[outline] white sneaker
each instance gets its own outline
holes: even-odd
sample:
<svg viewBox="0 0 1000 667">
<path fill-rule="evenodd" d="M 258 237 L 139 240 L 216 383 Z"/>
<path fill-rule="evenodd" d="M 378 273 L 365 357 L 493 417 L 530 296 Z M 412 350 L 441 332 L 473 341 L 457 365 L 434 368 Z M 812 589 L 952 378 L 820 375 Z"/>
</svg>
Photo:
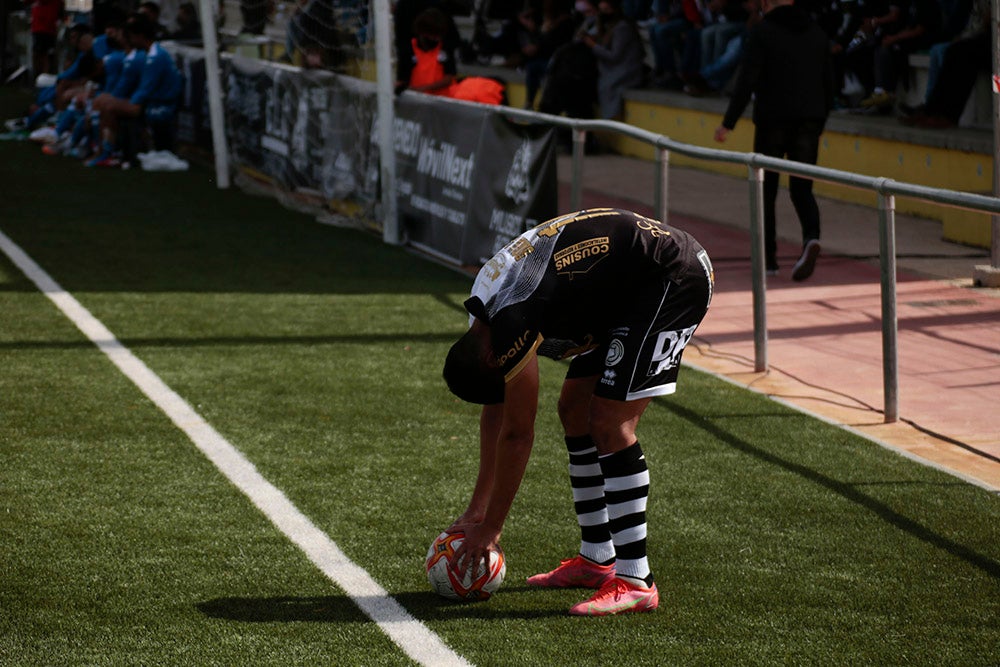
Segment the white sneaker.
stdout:
<svg viewBox="0 0 1000 667">
<path fill-rule="evenodd" d="M 26 119 L 22 118 L 7 119 L 4 124 L 8 131 L 13 132 L 27 129 L 27 124 Z"/>
<path fill-rule="evenodd" d="M 54 128 L 52 127 L 45 126 L 34 131 L 29 134 L 29 139 L 36 142 L 49 144 L 58 141 L 58 136 Z"/>
</svg>

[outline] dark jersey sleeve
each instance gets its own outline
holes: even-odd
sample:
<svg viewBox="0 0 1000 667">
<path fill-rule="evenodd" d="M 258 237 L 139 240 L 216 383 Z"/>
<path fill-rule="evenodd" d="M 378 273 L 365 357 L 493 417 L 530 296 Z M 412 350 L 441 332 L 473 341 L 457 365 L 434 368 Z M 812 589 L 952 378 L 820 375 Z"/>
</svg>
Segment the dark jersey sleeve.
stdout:
<svg viewBox="0 0 1000 667">
<path fill-rule="evenodd" d="M 495 358 L 505 377 L 505 381 L 509 381 L 520 372 L 542 341 L 542 336 L 533 322 L 535 318 L 528 317 L 522 304 L 517 304 L 508 307 L 497 313 L 490 323 L 491 339 Z"/>
</svg>

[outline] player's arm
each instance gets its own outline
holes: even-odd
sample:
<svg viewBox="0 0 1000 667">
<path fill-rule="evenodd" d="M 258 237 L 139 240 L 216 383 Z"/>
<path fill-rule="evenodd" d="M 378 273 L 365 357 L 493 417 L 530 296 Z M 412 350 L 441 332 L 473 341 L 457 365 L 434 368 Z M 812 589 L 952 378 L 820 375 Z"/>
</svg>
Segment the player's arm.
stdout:
<svg viewBox="0 0 1000 667">
<path fill-rule="evenodd" d="M 479 523 L 483 520 L 493 487 L 497 444 L 503 417 L 503 403 L 491 405 L 484 405 L 480 417 L 480 453 L 479 470 L 475 487 L 467 509 L 453 524 L 449 530 L 466 530 L 469 524 Z"/>
<path fill-rule="evenodd" d="M 534 424 L 537 411 L 538 391 L 538 364 L 537 357 L 533 352 L 519 373 L 508 381 L 505 387 L 505 399 L 502 405 L 502 416 L 496 441 L 491 490 L 481 522 L 466 528 L 466 539 L 456 552 L 456 560 L 464 566 L 484 561 L 489 551 L 497 547 L 504 524 L 523 477 L 534 441 Z M 464 575 L 464 569 L 459 573 Z"/>
</svg>

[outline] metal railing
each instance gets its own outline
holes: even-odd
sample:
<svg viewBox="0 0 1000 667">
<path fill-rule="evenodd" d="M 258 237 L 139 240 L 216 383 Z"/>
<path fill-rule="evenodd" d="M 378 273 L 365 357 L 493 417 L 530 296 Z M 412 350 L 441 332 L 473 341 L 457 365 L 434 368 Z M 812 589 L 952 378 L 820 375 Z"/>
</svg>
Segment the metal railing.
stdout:
<svg viewBox="0 0 1000 667">
<path fill-rule="evenodd" d="M 883 381 L 885 424 L 898 421 L 898 371 L 895 214 L 895 196 L 903 196 L 947 206 L 1000 215 L 1000 198 L 899 182 L 888 178 L 866 176 L 753 153 L 745 153 L 700 147 L 682 143 L 640 128 L 614 121 L 583 120 L 560 117 L 520 109 L 504 108 L 497 112 L 513 120 L 535 123 L 544 123 L 569 128 L 573 132 L 571 206 L 574 210 L 582 207 L 582 187 L 585 137 L 588 131 L 601 131 L 617 133 L 653 146 L 656 151 L 654 193 L 654 209 L 661 220 L 668 223 L 668 191 L 670 152 L 700 160 L 744 165 L 748 168 L 749 186 L 754 343 L 754 370 L 761 373 L 768 370 L 766 300 L 766 271 L 764 255 L 763 173 L 768 170 L 875 192 L 878 203 Z"/>
</svg>

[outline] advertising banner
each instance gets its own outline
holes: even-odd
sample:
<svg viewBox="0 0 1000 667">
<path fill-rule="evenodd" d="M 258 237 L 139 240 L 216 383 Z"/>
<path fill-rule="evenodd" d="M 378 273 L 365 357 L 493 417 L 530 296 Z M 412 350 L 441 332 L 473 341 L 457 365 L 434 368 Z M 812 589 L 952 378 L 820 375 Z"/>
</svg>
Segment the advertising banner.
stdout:
<svg viewBox="0 0 1000 667">
<path fill-rule="evenodd" d="M 411 93 L 397 99 L 394 133 L 399 213 L 410 242 L 463 264 L 480 264 L 528 227 L 555 216 L 557 206 L 555 146 L 554 133 L 551 128 L 513 124 L 501 117 L 494 106 L 451 103 L 436 97 Z"/>
</svg>

